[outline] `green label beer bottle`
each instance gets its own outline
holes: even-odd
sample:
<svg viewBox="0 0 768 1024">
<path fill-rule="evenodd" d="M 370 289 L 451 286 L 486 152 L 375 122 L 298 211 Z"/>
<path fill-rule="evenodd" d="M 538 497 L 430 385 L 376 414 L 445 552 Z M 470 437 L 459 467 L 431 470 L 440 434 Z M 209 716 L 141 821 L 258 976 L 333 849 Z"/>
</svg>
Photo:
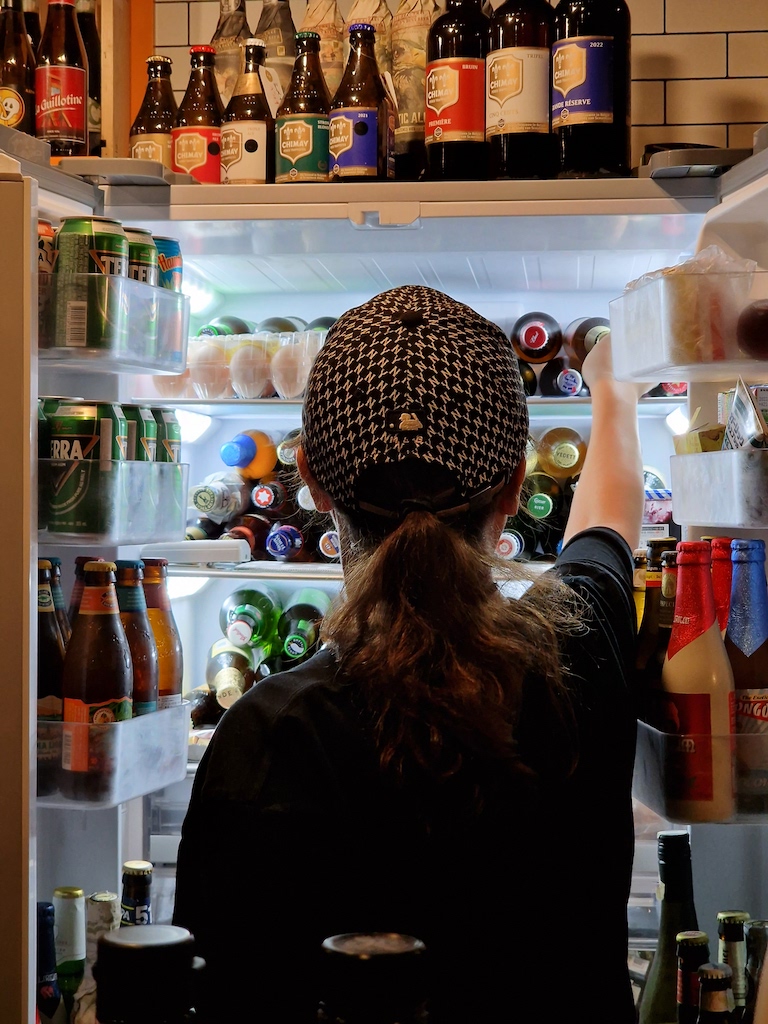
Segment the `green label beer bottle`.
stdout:
<svg viewBox="0 0 768 1024">
<path fill-rule="evenodd" d="M 320 62 L 320 36 L 318 32 L 304 31 L 296 35 L 297 54 L 291 79 L 283 101 L 277 112 L 276 127 L 276 172 L 275 179 L 276 183 L 327 181 L 329 173 L 329 124 L 330 98 Z"/>
</svg>

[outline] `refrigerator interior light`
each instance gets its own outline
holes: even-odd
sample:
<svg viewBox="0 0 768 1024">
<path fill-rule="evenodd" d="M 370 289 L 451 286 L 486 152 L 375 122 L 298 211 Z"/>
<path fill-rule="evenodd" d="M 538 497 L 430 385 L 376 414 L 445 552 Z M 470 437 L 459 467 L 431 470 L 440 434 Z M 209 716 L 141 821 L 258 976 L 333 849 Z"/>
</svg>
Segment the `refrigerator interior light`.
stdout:
<svg viewBox="0 0 768 1024">
<path fill-rule="evenodd" d="M 180 427 L 182 444 L 191 444 L 200 440 L 210 428 L 213 421 L 211 417 L 207 415 L 182 409 L 176 409 L 175 412 Z"/>
<path fill-rule="evenodd" d="M 203 589 L 211 580 L 206 577 L 177 577 L 172 575 L 167 578 L 167 587 L 169 596 L 171 601 L 193 596 Z"/>
<path fill-rule="evenodd" d="M 192 316 L 202 316 L 210 309 L 215 302 L 217 298 L 216 292 L 206 285 L 195 279 L 191 280 L 186 276 L 182 290 L 190 299 L 190 312 Z"/>
<path fill-rule="evenodd" d="M 684 411 L 678 407 L 667 415 L 665 421 L 670 431 L 674 435 L 680 435 L 686 433 L 689 428 L 689 420 Z"/>
</svg>

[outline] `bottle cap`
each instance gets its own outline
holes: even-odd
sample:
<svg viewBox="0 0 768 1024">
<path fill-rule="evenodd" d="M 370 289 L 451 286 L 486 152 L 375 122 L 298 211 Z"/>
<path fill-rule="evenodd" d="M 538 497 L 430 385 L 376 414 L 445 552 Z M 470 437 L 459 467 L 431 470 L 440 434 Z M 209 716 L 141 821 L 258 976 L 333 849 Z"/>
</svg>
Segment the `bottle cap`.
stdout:
<svg viewBox="0 0 768 1024">
<path fill-rule="evenodd" d="M 168 560 L 164 558 L 154 557 L 146 557 L 142 559 L 145 567 L 167 567 L 168 563 Z"/>
<path fill-rule="evenodd" d="M 710 537 L 711 558 L 714 560 L 716 559 L 731 560 L 731 544 L 732 538 L 728 537 Z M 702 536 L 701 541 L 705 540 Z"/>
<path fill-rule="evenodd" d="M 524 549 L 524 543 L 522 537 L 514 531 L 505 531 L 501 533 L 497 542 L 495 552 L 498 557 L 505 560 L 510 560 L 518 557 Z"/>
<path fill-rule="evenodd" d="M 37 564 L 39 570 L 52 570 L 52 564 L 49 559 L 39 559 Z"/>
<path fill-rule="evenodd" d="M 761 539 L 747 539 L 737 538 L 732 540 L 730 545 L 732 562 L 764 562 L 766 557 L 765 541 Z"/>
<path fill-rule="evenodd" d="M 287 558 L 292 551 L 300 551 L 304 545 L 304 538 L 300 531 L 294 527 L 286 525 L 281 525 L 271 530 L 266 541 L 266 549 L 271 556 L 277 559 Z"/>
<path fill-rule="evenodd" d="M 275 484 L 262 484 L 255 485 L 252 491 L 251 496 L 251 500 L 256 507 L 262 509 L 268 509 L 282 506 L 280 490 Z"/>
<path fill-rule="evenodd" d="M 707 933 L 699 930 L 688 930 L 677 933 L 676 938 L 677 945 L 686 945 L 691 946 L 704 945 L 708 944 L 709 938 Z"/>
<path fill-rule="evenodd" d="M 357 22 L 350 25 L 348 30 L 350 34 L 351 33 L 358 30 L 365 30 L 375 32 L 375 27 L 369 23 L 365 23 Z"/>
<path fill-rule="evenodd" d="M 86 563 L 84 567 L 84 572 L 116 572 L 116 566 L 114 562 L 99 560 L 93 560 Z"/>
<path fill-rule="evenodd" d="M 145 59 L 147 64 L 154 63 L 163 63 L 171 66 L 173 62 L 171 58 L 165 55 L 152 55 Z"/>
<path fill-rule="evenodd" d="M 677 564 L 711 564 L 711 551 L 710 544 L 706 542 L 696 541 L 680 541 L 677 545 Z"/>
<path fill-rule="evenodd" d="M 340 557 L 340 543 L 338 534 L 336 530 L 329 530 L 322 534 L 318 542 L 318 548 L 326 558 L 331 559 Z"/>
<path fill-rule="evenodd" d="M 59 557 L 49 556 L 47 560 L 50 562 L 52 568 L 61 567 L 61 560 Z"/>
<path fill-rule="evenodd" d="M 676 568 L 677 562 L 677 554 L 676 550 L 669 550 L 661 552 L 661 563 L 662 569 L 672 569 Z"/>
<path fill-rule="evenodd" d="M 702 984 L 706 983 L 706 987 L 710 989 L 723 989 L 730 988 L 732 984 L 732 969 L 729 965 L 722 963 L 708 963 L 701 965 L 698 969 L 698 976 Z"/>
<path fill-rule="evenodd" d="M 255 457 L 257 452 L 257 446 L 252 437 L 241 434 L 222 445 L 220 449 L 220 456 L 225 465 L 242 468 L 246 467 Z"/>
<path fill-rule="evenodd" d="M 153 866 L 152 862 L 141 860 L 124 861 L 123 868 L 123 875 L 142 876 L 151 875 L 153 871 Z"/>
<path fill-rule="evenodd" d="M 316 507 L 309 488 L 307 485 L 302 485 L 298 490 L 296 494 L 296 501 L 300 508 L 306 511 L 316 511 Z"/>
<path fill-rule="evenodd" d="M 572 368 L 561 371 L 557 376 L 556 381 L 556 388 L 564 394 L 573 396 L 578 394 L 582 389 L 584 385 L 583 378 L 580 372 Z"/>
<path fill-rule="evenodd" d="M 689 833 L 685 830 L 662 830 L 657 833 L 659 871 L 661 879 L 665 881 L 665 870 L 668 865 L 678 865 L 682 863 L 690 863 L 691 854 Z"/>
<path fill-rule="evenodd" d="M 116 559 L 115 564 L 117 569 L 122 569 L 143 570 L 144 566 L 144 562 L 139 559 Z"/>
<path fill-rule="evenodd" d="M 526 504 L 526 508 L 535 519 L 543 519 L 551 515 L 554 508 L 554 504 L 551 496 L 543 493 L 535 493 L 529 498 Z"/>
<path fill-rule="evenodd" d="M 296 34 L 296 39 L 313 39 L 320 40 L 320 34 L 314 31 L 305 30 L 303 31 L 298 31 Z"/>
<path fill-rule="evenodd" d="M 213 46 L 206 44 L 197 45 L 191 46 L 189 50 L 190 54 L 201 53 L 210 54 L 215 55 L 215 49 Z"/>
<path fill-rule="evenodd" d="M 243 45 L 248 46 L 258 46 L 264 48 L 266 47 L 266 43 L 264 39 L 260 37 L 250 37 L 245 39 Z"/>
<path fill-rule="evenodd" d="M 55 888 L 53 892 L 53 896 L 58 899 L 78 899 L 84 897 L 84 889 L 77 887 L 60 886 Z"/>
<path fill-rule="evenodd" d="M 413 1017 L 424 1000 L 426 980 L 426 946 L 416 937 L 393 933 L 353 934 L 327 937 L 322 944 L 322 999 L 331 1014 L 352 1019 L 369 1019 L 372 1006 L 381 1020 Z"/>
</svg>

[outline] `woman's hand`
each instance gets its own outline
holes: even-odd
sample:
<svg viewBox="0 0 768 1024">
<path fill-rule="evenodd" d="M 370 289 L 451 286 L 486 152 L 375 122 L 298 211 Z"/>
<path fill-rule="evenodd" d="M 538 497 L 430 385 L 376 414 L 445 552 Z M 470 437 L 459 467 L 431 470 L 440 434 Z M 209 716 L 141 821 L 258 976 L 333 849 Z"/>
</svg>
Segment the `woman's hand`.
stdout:
<svg viewBox="0 0 768 1024">
<path fill-rule="evenodd" d="M 649 390 L 652 384 L 629 381 L 617 381 L 613 370 L 612 349 L 612 341 L 610 331 L 602 334 L 597 342 L 588 353 L 582 365 L 582 374 L 587 385 L 591 391 L 602 382 L 609 382 L 617 389 L 617 393 L 634 394 L 637 399 Z"/>
</svg>

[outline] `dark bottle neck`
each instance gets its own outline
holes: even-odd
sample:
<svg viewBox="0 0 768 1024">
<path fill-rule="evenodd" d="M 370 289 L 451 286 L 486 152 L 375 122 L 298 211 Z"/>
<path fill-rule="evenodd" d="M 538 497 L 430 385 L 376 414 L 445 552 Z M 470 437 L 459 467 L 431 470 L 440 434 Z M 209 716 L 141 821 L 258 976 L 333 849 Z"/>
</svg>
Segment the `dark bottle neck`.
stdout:
<svg viewBox="0 0 768 1024">
<path fill-rule="evenodd" d="M 482 13 L 482 0 L 446 0 L 446 11 L 463 9 L 475 13 Z"/>
<path fill-rule="evenodd" d="M 170 82 L 171 76 L 171 68 L 164 64 L 157 64 L 151 65 L 147 68 L 148 81 L 166 81 Z"/>
<path fill-rule="evenodd" d="M 23 5 L 22 0 L 3 0 L 0 3 L 0 10 L 4 11 L 7 10 L 17 13 L 23 16 Z"/>
</svg>

